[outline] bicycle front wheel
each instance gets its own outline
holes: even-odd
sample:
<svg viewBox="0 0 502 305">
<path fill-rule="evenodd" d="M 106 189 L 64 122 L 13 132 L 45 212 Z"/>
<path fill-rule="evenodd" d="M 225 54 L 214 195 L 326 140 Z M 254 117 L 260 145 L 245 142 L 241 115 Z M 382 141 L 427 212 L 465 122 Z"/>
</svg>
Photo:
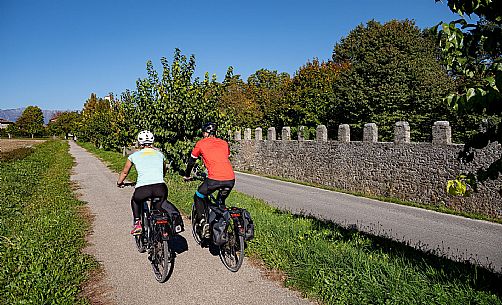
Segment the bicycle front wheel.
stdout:
<svg viewBox="0 0 502 305">
<path fill-rule="evenodd" d="M 237 227 L 235 227 L 233 222 L 230 222 L 227 228 L 228 238 L 228 242 L 220 246 L 219 251 L 219 255 L 222 262 L 227 269 L 233 272 L 237 272 L 241 266 L 243 262 L 244 258 L 244 239 L 242 235 L 237 233 Z"/>
<path fill-rule="evenodd" d="M 195 203 L 193 203 L 192 206 L 191 214 L 192 230 L 192 234 L 197 244 L 200 245 L 202 240 L 201 233 L 202 235 L 202 229 L 200 225 L 201 224 L 196 223 L 198 222 L 196 215 L 197 216 L 195 205 Z"/>
<path fill-rule="evenodd" d="M 140 253 L 144 253 L 146 249 L 145 243 L 144 240 L 143 234 L 139 235 L 136 235 L 134 236 L 137 249 Z"/>
<path fill-rule="evenodd" d="M 143 231 L 140 235 L 136 235 L 134 236 L 137 249 L 140 253 L 144 253 L 146 250 L 146 243 L 147 245 L 146 238 L 147 235 L 145 231 L 146 230 L 145 221 L 145 215 L 143 214 L 141 215 L 141 219 L 143 226 Z"/>
<path fill-rule="evenodd" d="M 172 255 L 169 245 L 167 240 L 163 240 L 159 238 L 152 244 L 151 262 L 154 273 L 157 281 L 161 283 L 165 282 L 171 275 L 173 270 L 174 264 L 174 255 Z"/>
</svg>

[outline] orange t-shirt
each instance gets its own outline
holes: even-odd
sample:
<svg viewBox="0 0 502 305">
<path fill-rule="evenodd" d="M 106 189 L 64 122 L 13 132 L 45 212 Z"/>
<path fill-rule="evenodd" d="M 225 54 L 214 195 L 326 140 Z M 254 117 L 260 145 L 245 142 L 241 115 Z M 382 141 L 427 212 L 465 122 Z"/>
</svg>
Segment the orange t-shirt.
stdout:
<svg viewBox="0 0 502 305">
<path fill-rule="evenodd" d="M 229 159 L 230 151 L 228 143 L 221 139 L 214 137 L 207 137 L 197 142 L 191 154 L 193 158 L 197 158 L 202 155 L 202 159 L 208 171 L 208 178 L 219 181 L 232 180 L 236 178 Z"/>
</svg>

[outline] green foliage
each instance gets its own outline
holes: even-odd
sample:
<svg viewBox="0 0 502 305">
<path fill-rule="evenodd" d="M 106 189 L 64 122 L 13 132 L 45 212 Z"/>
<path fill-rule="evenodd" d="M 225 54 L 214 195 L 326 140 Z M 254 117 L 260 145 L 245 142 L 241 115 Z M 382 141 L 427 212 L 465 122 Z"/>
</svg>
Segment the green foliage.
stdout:
<svg viewBox="0 0 502 305">
<path fill-rule="evenodd" d="M 127 117 L 124 107 L 122 103 L 114 99 L 112 94 L 109 95 L 109 99 L 98 98 L 93 92 L 84 105 L 80 118 L 76 117 L 74 123 L 76 126 L 76 134 L 80 140 L 92 142 L 96 147 L 100 147 L 107 149 L 119 150 L 123 146 L 130 145 L 132 142 L 131 137 L 128 137 L 128 133 L 126 121 Z"/>
<path fill-rule="evenodd" d="M 194 78 L 195 64 L 195 59 L 193 55 L 188 58 L 176 49 L 172 63 L 168 62 L 166 58 L 161 58 L 162 70 L 161 78 L 149 60 L 147 64 L 147 78 L 137 80 L 137 91 L 127 92 L 122 96 L 126 114 L 130 119 L 128 134 L 134 136 L 141 130 L 147 129 L 153 132 L 156 138 L 156 142 L 162 150 L 175 169 L 183 166 L 189 153 L 193 147 L 197 138 L 201 135 L 200 128 L 206 122 L 211 121 L 217 123 L 220 135 L 226 136 L 231 127 L 231 118 L 219 111 L 218 99 L 221 93 L 221 89 L 214 76 L 210 80 L 207 73 L 203 81 Z"/>
<path fill-rule="evenodd" d="M 333 88 L 333 84 L 342 70 L 347 69 L 347 64 L 336 64 L 332 61 L 322 62 L 315 58 L 312 62 L 309 61 L 296 72 L 288 89 L 288 100 L 290 103 L 288 111 L 286 113 L 288 120 L 287 124 L 291 126 L 307 126 L 316 127 L 320 124 L 324 124 L 329 120 L 328 113 L 328 109 L 335 99 L 336 93 Z"/>
<path fill-rule="evenodd" d="M 11 135 L 12 136 L 20 136 L 22 133 L 18 126 L 15 124 L 9 124 L 5 130 L 6 130 L 6 133 Z"/>
<path fill-rule="evenodd" d="M 78 132 L 77 127 L 79 122 L 81 118 L 79 113 L 75 111 L 71 112 L 68 111 L 64 112 L 60 112 L 54 115 L 51 119 L 47 127 L 47 133 L 50 135 L 56 135 L 65 137 L 69 134 L 74 134 Z"/>
<path fill-rule="evenodd" d="M 264 127 L 281 127 L 287 125 L 289 121 L 287 110 L 288 112 L 287 94 L 291 79 L 288 73 L 279 73 L 276 71 L 272 71 L 265 69 L 260 69 L 248 77 L 247 84 L 247 89 L 249 97 L 257 104 L 262 117 L 260 125 Z"/>
<path fill-rule="evenodd" d="M 75 199 L 70 186 L 70 171 L 74 161 L 68 153 L 68 143 L 50 141 L 38 146 L 32 154 L 21 160 L 4 162 L 0 162 L 0 196 L 3 200 L 0 213 L 0 304 L 86 304 L 80 295 L 80 286 L 87 277 L 87 272 L 98 265 L 89 256 L 82 253 L 82 249 L 85 245 L 85 232 L 87 225 L 83 219 L 79 218 L 77 209 L 82 203 Z"/>
<path fill-rule="evenodd" d="M 349 68 L 342 71 L 334 84 L 335 98 L 328 107 L 328 129 L 335 132 L 339 124 L 346 123 L 351 125 L 355 139 L 362 139 L 362 129 L 365 123 L 377 123 L 381 140 L 391 140 L 393 136 L 393 127 L 396 121 L 408 121 L 411 127 L 413 140 L 418 141 L 430 140 L 431 135 L 430 131 L 434 121 L 449 119 L 446 105 L 442 100 L 444 93 L 453 89 L 454 84 L 437 60 L 437 51 L 434 39 L 426 32 L 420 31 L 411 20 L 399 21 L 394 20 L 384 24 L 374 21 L 367 22 L 366 26 L 360 25 L 353 30 L 334 47 L 333 60 L 338 65 L 347 64 Z"/>
<path fill-rule="evenodd" d="M 32 139 L 35 134 L 41 134 L 44 130 L 44 119 L 42 111 L 38 106 L 28 106 L 23 112 L 21 116 L 17 119 L 16 124 L 21 131 L 31 135 Z"/>
<path fill-rule="evenodd" d="M 460 155 L 460 159 L 469 162 L 473 160 L 476 149 L 484 148 L 492 142 L 502 143 L 502 50 L 502 7 L 500 1 L 480 0 L 449 0 L 448 5 L 452 11 L 462 16 L 474 14 L 480 18 L 476 24 L 470 24 L 464 19 L 438 25 L 438 36 L 445 64 L 452 76 L 462 81 L 460 86 L 445 99 L 453 110 L 460 114 L 473 113 L 478 115 L 484 119 L 480 132 L 473 134 L 465 146 L 464 150 Z M 476 182 L 491 179 L 497 179 L 502 171 L 502 158 L 498 158 L 486 169 L 479 169 L 476 174 L 472 173 L 466 174 L 474 180 L 473 188 L 476 188 Z"/>
<path fill-rule="evenodd" d="M 469 184 L 468 183 L 468 177 L 465 175 L 461 175 L 456 179 L 447 181 L 447 193 L 451 195 L 456 195 L 469 196 L 472 190 Z"/>
<path fill-rule="evenodd" d="M 240 79 L 240 75 L 233 75 L 233 70 L 230 66 L 222 86 L 222 93 L 219 100 L 219 110 L 226 116 L 232 119 L 235 125 L 245 127 L 256 126 L 260 125 L 263 117 L 263 114 L 256 100 L 250 95 L 247 83 Z"/>
</svg>

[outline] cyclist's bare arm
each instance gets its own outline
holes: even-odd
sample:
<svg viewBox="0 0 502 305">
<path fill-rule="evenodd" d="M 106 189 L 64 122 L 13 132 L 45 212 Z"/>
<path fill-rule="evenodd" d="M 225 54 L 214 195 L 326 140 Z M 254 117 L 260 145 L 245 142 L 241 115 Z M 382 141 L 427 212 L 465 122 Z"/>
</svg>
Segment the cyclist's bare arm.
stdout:
<svg viewBox="0 0 502 305">
<path fill-rule="evenodd" d="M 119 177 L 117 181 L 117 184 L 118 186 L 123 185 L 124 181 L 126 178 L 133 164 L 132 163 L 128 158 L 125 164 L 123 169 L 119 175 Z"/>
</svg>

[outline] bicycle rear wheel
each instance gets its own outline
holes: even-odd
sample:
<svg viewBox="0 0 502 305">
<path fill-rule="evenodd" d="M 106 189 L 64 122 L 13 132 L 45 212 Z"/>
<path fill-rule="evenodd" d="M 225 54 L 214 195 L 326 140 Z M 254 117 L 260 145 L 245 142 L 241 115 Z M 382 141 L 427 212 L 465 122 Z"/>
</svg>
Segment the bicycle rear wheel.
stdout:
<svg viewBox="0 0 502 305">
<path fill-rule="evenodd" d="M 162 240 L 162 238 L 156 238 L 152 246 L 152 251 L 150 259 L 151 261 L 153 271 L 158 282 L 163 283 L 169 278 L 172 273 L 174 265 L 174 255 L 171 254 L 171 251 L 167 240 Z"/>
<path fill-rule="evenodd" d="M 228 270 L 233 272 L 237 272 L 241 266 L 243 262 L 244 258 L 244 240 L 243 236 L 237 233 L 237 229 L 234 224 L 232 220 L 227 227 L 228 238 L 228 242 L 220 246 L 219 251 L 219 255 L 222 262 Z"/>
</svg>

